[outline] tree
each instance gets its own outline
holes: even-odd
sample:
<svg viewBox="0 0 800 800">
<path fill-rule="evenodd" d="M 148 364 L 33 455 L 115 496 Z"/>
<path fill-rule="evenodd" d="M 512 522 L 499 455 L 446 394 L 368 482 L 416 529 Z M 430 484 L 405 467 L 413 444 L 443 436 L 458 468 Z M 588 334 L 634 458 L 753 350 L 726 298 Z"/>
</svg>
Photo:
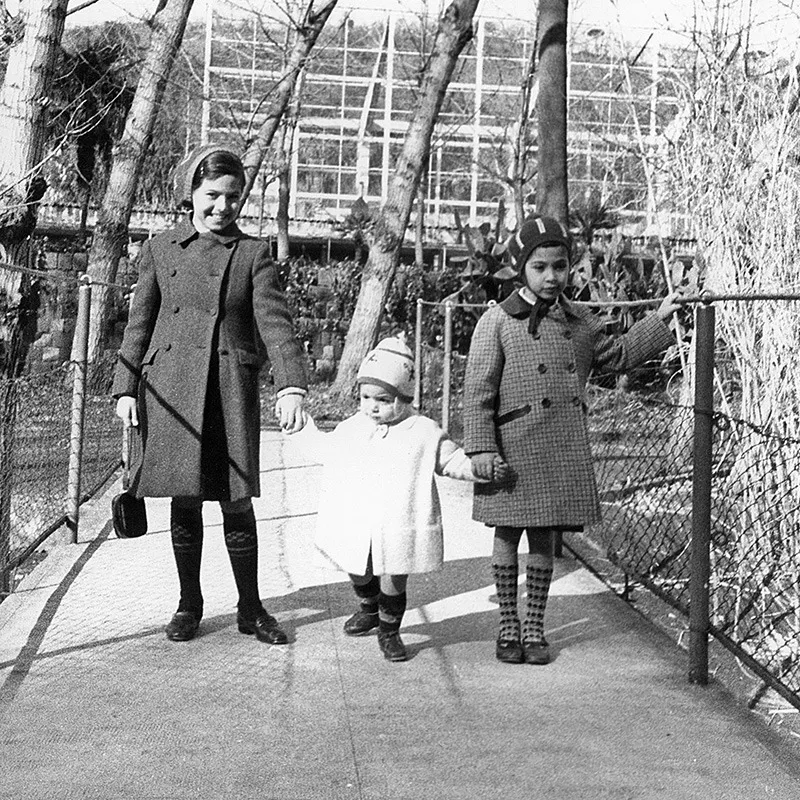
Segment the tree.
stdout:
<svg viewBox="0 0 800 800">
<path fill-rule="evenodd" d="M 37 207 L 47 187 L 42 172 L 48 121 L 48 99 L 65 20 L 67 0 L 42 0 L 25 6 L 6 28 L 6 38 L 9 48 L 5 77 L 0 95 L 0 254 L 2 262 L 24 266 L 27 259 L 27 239 L 35 228 Z M 38 284 L 22 272 L 11 271 L 0 265 L 3 293 L 0 302 L 5 321 L 0 334 L 0 377 L 15 377 L 24 365 L 30 340 L 28 332 L 32 309 L 38 305 Z"/>
<path fill-rule="evenodd" d="M 472 23 L 478 0 L 453 0 L 440 20 L 430 56 L 423 73 L 416 112 L 410 121 L 405 140 L 389 189 L 388 196 L 372 231 L 369 254 L 362 277 L 358 300 L 346 339 L 341 361 L 332 391 L 340 397 L 349 395 L 361 360 L 377 338 L 381 317 L 398 264 L 400 252 L 420 178 L 428 156 L 431 136 L 459 55 L 472 37 Z"/>
<path fill-rule="evenodd" d="M 107 188 L 102 202 L 89 256 L 88 273 L 95 285 L 92 298 L 89 344 L 89 361 L 96 360 L 102 348 L 109 309 L 110 286 L 104 285 L 116 280 L 118 265 L 127 243 L 127 232 L 137 188 L 172 65 L 180 47 L 193 0 L 160 0 L 158 7 L 149 24 L 152 30 L 150 42 L 133 101 L 122 136 L 113 149 L 113 165 Z"/>
<path fill-rule="evenodd" d="M 243 195 L 243 203 L 251 191 L 276 132 L 293 95 L 298 78 L 302 72 L 307 59 L 328 19 L 337 4 L 337 0 L 309 0 L 305 12 L 297 25 L 295 42 L 286 64 L 283 74 L 271 93 L 266 115 L 266 119 L 246 148 L 243 158 L 246 175 L 246 183 Z"/>
<path fill-rule="evenodd" d="M 567 156 L 567 78 L 567 20 L 568 0 L 539 0 L 537 31 L 537 49 L 539 64 L 539 89 L 537 101 L 538 131 L 538 163 L 536 197 L 536 209 L 539 214 L 550 216 L 567 223 L 568 219 Z"/>
</svg>

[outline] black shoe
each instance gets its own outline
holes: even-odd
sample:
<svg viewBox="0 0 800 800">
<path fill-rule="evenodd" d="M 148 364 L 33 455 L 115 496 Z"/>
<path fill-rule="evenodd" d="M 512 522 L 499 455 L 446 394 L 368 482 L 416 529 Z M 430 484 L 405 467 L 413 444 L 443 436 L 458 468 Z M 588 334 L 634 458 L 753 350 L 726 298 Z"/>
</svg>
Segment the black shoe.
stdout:
<svg viewBox="0 0 800 800">
<path fill-rule="evenodd" d="M 379 631 L 378 636 L 378 643 L 382 653 L 387 660 L 393 662 L 401 662 L 407 660 L 407 652 L 398 632 L 385 632 Z"/>
<path fill-rule="evenodd" d="M 525 659 L 523 650 L 523 646 L 518 638 L 509 639 L 505 638 L 498 638 L 496 644 L 496 648 L 495 652 L 497 660 L 506 663 L 522 664 Z"/>
<path fill-rule="evenodd" d="M 550 654 L 548 642 L 543 638 L 533 641 L 526 641 L 522 643 L 522 648 L 524 652 L 525 663 L 535 665 L 544 665 L 550 662 Z"/>
<path fill-rule="evenodd" d="M 358 636 L 363 635 L 378 627 L 379 623 L 379 618 L 378 611 L 372 612 L 367 612 L 362 609 L 358 611 L 345 622 L 343 628 L 345 634 L 352 636 Z"/>
<path fill-rule="evenodd" d="M 279 626 L 277 620 L 265 611 L 252 620 L 245 619 L 241 614 L 237 614 L 238 629 L 240 633 L 251 635 L 255 635 L 258 640 L 270 644 L 288 644 L 288 638 L 286 634 Z"/>
<path fill-rule="evenodd" d="M 179 611 L 174 614 L 172 618 L 165 628 L 165 633 L 168 639 L 172 641 L 188 641 L 194 638 L 199 627 L 200 619 L 194 612 L 188 611 Z"/>
</svg>

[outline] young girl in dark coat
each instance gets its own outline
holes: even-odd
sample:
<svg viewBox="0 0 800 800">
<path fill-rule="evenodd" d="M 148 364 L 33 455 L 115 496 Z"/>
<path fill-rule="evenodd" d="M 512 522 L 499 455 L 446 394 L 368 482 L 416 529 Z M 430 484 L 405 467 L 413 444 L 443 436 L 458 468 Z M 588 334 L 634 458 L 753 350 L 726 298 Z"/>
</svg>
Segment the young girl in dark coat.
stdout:
<svg viewBox="0 0 800 800">
<path fill-rule="evenodd" d="M 264 243 L 242 233 L 236 225 L 245 177 L 241 159 L 226 149 L 212 144 L 193 151 L 176 171 L 176 199 L 188 204 L 192 212 L 173 230 L 160 234 L 144 244 L 138 262 L 139 276 L 111 390 L 117 398 L 117 414 L 126 426 L 141 430 L 141 456 L 133 467 L 132 491 L 138 496 L 171 497 L 171 535 L 180 588 L 178 608 L 164 631 L 171 641 L 185 641 L 194 638 L 203 614 L 200 569 L 203 538 L 202 502 L 219 501 L 222 510 L 224 534 L 238 592 L 238 630 L 271 644 L 286 644 L 287 637 L 260 602 L 257 573 L 258 555 L 256 524 L 251 498 L 259 495 L 259 442 L 260 420 L 259 377 L 261 343 L 265 344 L 278 394 L 276 413 L 284 430 L 302 428 L 302 404 L 306 389 L 305 357 L 295 334 L 275 266 Z"/>
<path fill-rule="evenodd" d="M 492 564 L 500 610 L 500 628 L 496 646 L 496 659 L 511 663 L 547 664 L 551 657 L 544 633 L 544 616 L 553 569 L 553 532 L 579 528 L 600 520 L 600 509 L 586 427 L 584 388 L 591 369 L 624 371 L 658 354 L 675 341 L 665 322 L 678 307 L 673 296 L 666 297 L 657 311 L 635 324 L 625 335 L 616 338 L 606 335 L 603 324 L 588 308 L 571 303 L 562 295 L 569 278 L 571 241 L 566 228 L 554 218 L 534 217 L 526 220 L 507 247 L 522 280 L 522 286 L 480 318 L 472 339 L 466 372 L 464 407 L 464 449 L 472 458 L 477 477 L 488 477 L 497 453 L 506 460 L 512 477 L 505 487 L 477 483 L 474 489 L 473 518 L 495 528 Z M 527 532 L 529 548 L 526 579 L 527 609 L 521 623 L 517 611 L 518 549 L 523 531 Z"/>
</svg>

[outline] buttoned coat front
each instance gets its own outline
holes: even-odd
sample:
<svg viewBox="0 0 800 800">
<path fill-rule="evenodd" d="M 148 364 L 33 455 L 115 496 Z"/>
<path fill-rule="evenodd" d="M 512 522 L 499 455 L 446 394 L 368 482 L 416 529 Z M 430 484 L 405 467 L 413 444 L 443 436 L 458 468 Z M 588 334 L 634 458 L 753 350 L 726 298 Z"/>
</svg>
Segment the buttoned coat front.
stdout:
<svg viewBox="0 0 800 800">
<path fill-rule="evenodd" d="M 259 372 L 265 348 L 277 389 L 306 386 L 305 360 L 301 345 L 297 340 L 275 266 L 264 243 L 233 229 L 230 235 L 198 234 L 188 219 L 173 230 L 159 235 L 144 244 L 138 262 L 139 274 L 129 318 L 121 347 L 112 390 L 115 396 L 130 395 L 138 398 L 142 451 L 133 466 L 133 487 L 137 496 L 173 496 L 202 497 L 201 460 L 210 371 L 217 368 L 222 431 L 215 431 L 225 442 L 230 501 L 259 495 L 259 443 L 260 421 Z"/>
<path fill-rule="evenodd" d="M 588 437 L 584 400 L 584 387 L 592 369 L 624 371 L 665 350 L 675 340 L 666 325 L 655 313 L 636 323 L 624 336 L 607 336 L 602 322 L 586 308 L 561 299 L 540 322 L 535 335 L 528 331 L 531 306 L 516 291 L 500 305 L 488 309 L 477 324 L 471 344 L 465 381 L 464 414 L 464 442 L 466 453 L 499 452 L 509 464 L 513 478 L 505 486 L 475 485 L 472 517 L 491 526 L 530 527 L 580 527 L 600 520 L 600 508 Z"/>
</svg>

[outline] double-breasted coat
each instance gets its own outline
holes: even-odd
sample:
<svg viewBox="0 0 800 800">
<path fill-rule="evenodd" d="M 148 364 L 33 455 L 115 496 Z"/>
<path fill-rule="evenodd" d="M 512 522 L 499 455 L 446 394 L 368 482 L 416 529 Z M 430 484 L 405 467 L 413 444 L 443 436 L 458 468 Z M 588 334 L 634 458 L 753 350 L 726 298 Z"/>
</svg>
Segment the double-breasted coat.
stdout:
<svg viewBox="0 0 800 800">
<path fill-rule="evenodd" d="M 137 396 L 142 448 L 132 468 L 132 490 L 139 496 L 176 496 L 236 500 L 259 495 L 259 443 L 260 421 L 259 372 L 266 350 L 277 389 L 307 386 L 304 352 L 296 337 L 276 268 L 263 242 L 243 234 L 234 225 L 228 235 L 198 234 L 188 218 L 171 231 L 163 232 L 144 244 L 138 262 L 139 274 L 129 318 L 119 353 L 112 391 L 115 396 Z M 218 484 L 226 484 L 209 495 L 205 478 L 210 466 Z"/>
<path fill-rule="evenodd" d="M 625 335 L 613 337 L 606 334 L 602 322 L 587 309 L 560 298 L 539 324 L 535 335 L 528 331 L 532 306 L 516 291 L 502 303 L 487 310 L 477 324 L 470 347 L 465 382 L 464 413 L 464 444 L 466 453 L 499 452 L 510 466 L 512 478 L 506 485 L 475 485 L 472 517 L 489 525 L 516 527 L 580 527 L 600 520 L 600 508 L 588 437 L 584 398 L 585 385 L 592 368 L 622 372 L 666 349 L 675 340 L 667 326 L 655 313 L 636 323 Z"/>
</svg>

